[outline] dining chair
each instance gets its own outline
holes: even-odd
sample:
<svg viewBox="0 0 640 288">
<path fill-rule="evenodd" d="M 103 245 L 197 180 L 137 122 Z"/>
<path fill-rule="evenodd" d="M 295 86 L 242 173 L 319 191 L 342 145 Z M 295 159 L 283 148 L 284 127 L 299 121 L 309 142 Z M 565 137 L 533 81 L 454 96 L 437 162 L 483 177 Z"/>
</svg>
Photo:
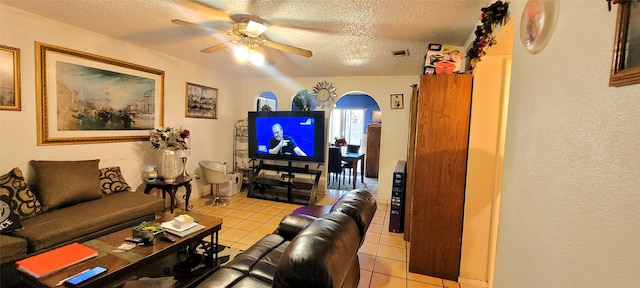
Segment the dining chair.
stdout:
<svg viewBox="0 0 640 288">
<path fill-rule="evenodd" d="M 348 176 L 349 176 L 349 183 L 351 183 L 351 179 L 352 171 L 354 168 L 351 162 L 343 161 L 342 162 L 343 169 L 347 170 L 348 168 L 349 172 L 347 174 L 346 170 L 344 173 Z M 359 153 L 360 147 L 360 145 L 347 144 L 347 150 L 346 148 L 347 153 Z M 343 183 L 344 181 L 344 177 L 343 177 Z"/>
<path fill-rule="evenodd" d="M 329 147 L 329 156 L 327 168 L 329 175 L 327 179 L 328 182 L 333 176 L 333 181 L 337 180 L 338 184 L 338 189 L 340 189 L 340 176 L 342 175 L 344 182 L 344 169 L 341 162 L 342 156 L 341 149 L 338 147 Z"/>
</svg>

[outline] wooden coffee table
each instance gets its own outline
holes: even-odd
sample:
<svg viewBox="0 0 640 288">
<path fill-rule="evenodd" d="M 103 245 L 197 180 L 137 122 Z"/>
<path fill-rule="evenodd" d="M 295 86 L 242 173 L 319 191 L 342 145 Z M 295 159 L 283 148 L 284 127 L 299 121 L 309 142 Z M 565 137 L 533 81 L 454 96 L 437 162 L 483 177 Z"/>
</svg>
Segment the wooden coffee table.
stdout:
<svg viewBox="0 0 640 288">
<path fill-rule="evenodd" d="M 139 246 L 130 251 L 124 252 L 114 252 L 113 250 L 124 242 L 124 238 L 132 236 L 132 227 L 81 243 L 98 251 L 99 256 L 68 267 L 50 275 L 37 279 L 22 273 L 27 286 L 44 287 L 55 287 L 59 281 L 82 271 L 98 266 L 102 266 L 108 269 L 105 273 L 82 283 L 79 287 L 120 287 L 128 280 L 133 280 L 142 277 L 162 277 L 173 276 L 178 282 L 175 287 L 193 287 L 209 276 L 219 267 L 217 249 L 218 233 L 222 225 L 222 218 L 213 217 L 189 212 L 196 222 L 205 226 L 205 228 L 181 238 L 170 234 L 177 240 L 173 243 L 157 239 L 153 246 Z M 173 265 L 182 260 L 199 248 L 204 248 L 206 266 L 190 273 L 174 271 Z M 159 223 L 172 220 L 175 215 L 164 215 L 163 218 L 154 220 Z"/>
</svg>

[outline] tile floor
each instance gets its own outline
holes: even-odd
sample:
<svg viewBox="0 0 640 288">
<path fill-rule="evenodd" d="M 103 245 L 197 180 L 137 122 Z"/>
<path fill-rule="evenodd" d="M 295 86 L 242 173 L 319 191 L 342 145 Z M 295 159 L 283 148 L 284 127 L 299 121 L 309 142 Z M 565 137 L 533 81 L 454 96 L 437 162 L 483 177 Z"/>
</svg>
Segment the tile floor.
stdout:
<svg viewBox="0 0 640 288">
<path fill-rule="evenodd" d="M 479 288 L 479 287 L 407 272 L 407 263 L 409 247 L 402 234 L 388 232 L 389 208 L 388 203 L 379 203 L 377 211 L 369 228 L 364 243 L 360 249 L 359 253 L 361 276 L 359 287 L 381 288 L 385 287 L 430 288 L 440 287 L 453 288 Z M 247 248 L 267 234 L 274 231 L 282 217 L 283 217 L 302 205 L 291 204 L 250 198 L 246 197 L 246 189 L 241 192 L 228 198 L 231 203 L 224 207 L 208 206 L 206 202 L 212 200 L 206 196 L 189 200 L 194 212 L 224 218 L 223 227 L 219 235 L 220 244 L 243 250 Z M 337 190 L 330 190 L 325 194 L 319 195 L 316 205 L 330 205 L 345 191 Z M 178 208 L 177 213 L 182 209 Z"/>
</svg>

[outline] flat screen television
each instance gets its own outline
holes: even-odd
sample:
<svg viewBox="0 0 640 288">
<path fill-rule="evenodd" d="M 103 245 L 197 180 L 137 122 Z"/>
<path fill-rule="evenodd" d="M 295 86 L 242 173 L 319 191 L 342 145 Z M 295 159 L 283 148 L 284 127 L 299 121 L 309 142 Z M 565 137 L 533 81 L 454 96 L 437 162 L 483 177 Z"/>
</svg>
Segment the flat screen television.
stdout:
<svg viewBox="0 0 640 288">
<path fill-rule="evenodd" d="M 324 163 L 325 137 L 325 115 L 324 111 L 277 111 L 273 112 L 248 112 L 248 141 L 249 157 L 252 159 L 281 160 Z"/>
</svg>

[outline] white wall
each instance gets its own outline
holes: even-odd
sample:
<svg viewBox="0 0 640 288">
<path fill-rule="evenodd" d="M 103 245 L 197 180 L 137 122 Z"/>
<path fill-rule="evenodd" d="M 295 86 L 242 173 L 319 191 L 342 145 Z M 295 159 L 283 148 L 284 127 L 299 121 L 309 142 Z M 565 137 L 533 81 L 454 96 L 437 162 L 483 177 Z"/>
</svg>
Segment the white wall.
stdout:
<svg viewBox="0 0 640 288">
<path fill-rule="evenodd" d="M 506 120 L 510 80 L 510 67 L 514 33 L 514 21 L 510 20 L 495 33 L 497 43 L 486 50 L 486 54 L 474 69 L 474 78 L 473 95 L 471 112 L 464 215 L 459 282 L 484 287 L 490 286 L 494 263 L 497 220 L 499 216 L 498 206 L 499 200 L 504 142 L 505 124 Z"/>
<path fill-rule="evenodd" d="M 4 174 L 14 167 L 20 167 L 27 175 L 29 171 L 28 161 L 33 159 L 42 160 L 62 160 L 101 159 L 100 167 L 121 166 L 128 183 L 138 190 L 143 189 L 142 170 L 145 164 L 154 164 L 160 161 L 159 152 L 152 150 L 148 142 L 139 142 L 46 146 L 37 146 L 35 96 L 35 41 L 50 44 L 129 62 L 165 71 L 165 126 L 182 126 L 192 131 L 192 155 L 187 164 L 189 174 L 197 173 L 197 161 L 202 159 L 227 161 L 231 169 L 232 157 L 233 131 L 236 120 L 246 118 L 246 111 L 253 110 L 253 98 L 261 92 L 270 90 L 277 95 L 280 107 L 290 108 L 291 97 L 300 89 L 311 89 L 319 80 L 332 82 L 340 95 L 352 91 L 363 91 L 375 98 L 383 111 L 384 125 L 382 131 L 379 188 L 379 200 L 387 202 L 390 198 L 391 174 L 397 160 L 406 160 L 406 145 L 408 126 L 409 102 L 411 91 L 409 85 L 417 83 L 418 76 L 391 77 L 368 77 L 245 79 L 238 79 L 201 66 L 119 41 L 75 27 L 64 24 L 0 4 L 0 44 L 21 49 L 21 65 L 22 111 L 0 111 L 0 129 L 2 137 L 0 141 L 0 173 Z M 219 89 L 220 95 L 217 120 L 184 117 L 185 81 Z M 405 94 L 405 109 L 389 110 L 389 94 Z M 208 188 L 200 182 L 196 182 L 194 194 L 199 195 L 202 188 L 208 194 Z"/>
<path fill-rule="evenodd" d="M 505 150 L 503 183 L 494 288 L 578 287 L 637 287 L 640 273 L 640 116 L 640 84 L 612 89 L 608 84 L 615 28 L 616 8 L 608 13 L 604 1 L 596 0 L 580 1 L 561 1 L 558 21 L 548 46 L 539 55 L 530 55 L 523 49 L 518 36 L 514 37 L 512 77 Z M 524 1 L 512 1 L 510 9 L 518 28 Z"/>
<path fill-rule="evenodd" d="M 503 77 L 497 77 L 505 74 L 506 63 L 510 60 L 510 56 L 498 55 L 486 55 L 475 69 L 469 140 L 463 231 L 463 238 L 461 252 L 460 282 L 470 280 L 479 281 L 486 285 L 488 278 L 488 267 L 491 250 L 490 249 L 492 218 L 495 203 L 494 198 L 500 189 L 497 182 L 500 164 L 503 156 L 499 154 L 500 140 L 499 142 L 501 111 L 501 103 L 509 99 L 503 99 L 504 88 Z M 472 284 L 477 283 L 468 281 Z"/>
<path fill-rule="evenodd" d="M 67 160 L 100 159 L 100 167 L 120 166 L 128 183 L 139 191 L 144 188 L 142 184 L 142 169 L 145 164 L 160 163 L 160 153 L 152 149 L 148 141 L 118 143 L 46 146 L 37 146 L 36 123 L 36 112 L 35 41 L 42 42 L 124 61 L 165 71 L 164 92 L 165 105 L 164 122 L 166 126 L 182 126 L 192 132 L 192 154 L 187 164 L 187 171 L 193 175 L 197 167 L 197 160 L 206 159 L 232 162 L 232 131 L 240 109 L 240 102 L 233 100 L 239 98 L 239 80 L 210 69 L 109 38 L 0 4 L 0 44 L 20 49 L 22 104 L 22 111 L 0 111 L 0 174 L 6 173 L 14 167 L 19 167 L 25 174 L 29 174 L 28 160 Z M 218 120 L 191 118 L 185 118 L 185 85 L 186 81 L 220 89 L 218 115 Z M 202 183 L 196 182 L 194 193 L 199 193 Z M 210 193 L 205 185 L 205 193 Z"/>
<path fill-rule="evenodd" d="M 398 160 L 406 160 L 407 148 L 409 111 L 411 92 L 411 85 L 417 83 L 418 75 L 414 76 L 376 77 L 334 77 L 312 78 L 272 78 L 268 79 L 260 78 L 244 79 L 244 89 L 242 94 L 244 97 L 243 108 L 247 110 L 253 110 L 253 98 L 263 91 L 272 91 L 278 98 L 278 110 L 289 110 L 291 106 L 291 97 L 297 92 L 303 89 L 311 90 L 318 82 L 325 81 L 331 82 L 336 89 L 338 97 L 353 91 L 361 91 L 373 97 L 379 105 L 383 116 L 383 122 L 381 136 L 381 147 L 378 184 L 378 200 L 389 203 L 391 190 L 393 170 Z M 390 109 L 390 94 L 404 94 L 404 109 Z M 330 117 L 330 110 L 326 109 L 326 117 Z"/>
</svg>

